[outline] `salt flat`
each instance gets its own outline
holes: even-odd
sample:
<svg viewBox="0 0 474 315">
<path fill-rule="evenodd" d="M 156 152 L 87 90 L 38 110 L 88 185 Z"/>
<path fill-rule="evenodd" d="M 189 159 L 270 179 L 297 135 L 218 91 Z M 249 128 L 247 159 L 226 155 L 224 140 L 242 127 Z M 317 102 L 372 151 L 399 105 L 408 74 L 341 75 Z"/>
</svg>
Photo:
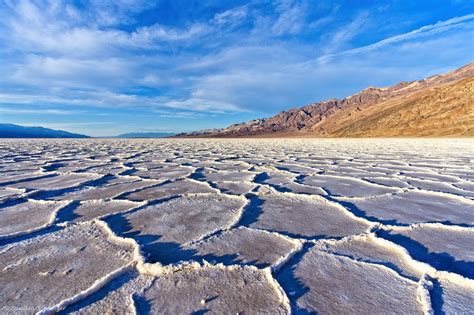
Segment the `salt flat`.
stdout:
<svg viewBox="0 0 474 315">
<path fill-rule="evenodd" d="M 138 314 L 157 313 L 319 313 L 323 314 L 360 313 L 470 313 L 474 307 L 474 139 L 256 139 L 52 140 L 5 140 L 0 141 L 0 314 L 97 313 Z"/>
</svg>

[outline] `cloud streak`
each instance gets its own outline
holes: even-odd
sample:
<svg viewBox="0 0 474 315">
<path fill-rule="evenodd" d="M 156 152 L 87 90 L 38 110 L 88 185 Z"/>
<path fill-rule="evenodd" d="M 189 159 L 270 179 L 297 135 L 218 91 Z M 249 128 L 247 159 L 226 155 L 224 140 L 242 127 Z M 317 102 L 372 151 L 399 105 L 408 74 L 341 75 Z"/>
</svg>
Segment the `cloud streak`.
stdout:
<svg viewBox="0 0 474 315">
<path fill-rule="evenodd" d="M 339 53 L 329 54 L 318 57 L 317 62 L 326 62 L 335 57 L 366 53 L 370 51 L 382 48 L 385 46 L 401 42 L 415 39 L 422 36 L 432 35 L 438 33 L 445 32 L 457 27 L 470 26 L 474 26 L 474 14 L 470 14 L 458 17 L 457 17 L 444 21 L 440 21 L 434 24 L 424 26 L 409 32 L 387 38 L 372 44 L 347 50 Z M 355 28 L 360 27 L 357 23 Z"/>
</svg>

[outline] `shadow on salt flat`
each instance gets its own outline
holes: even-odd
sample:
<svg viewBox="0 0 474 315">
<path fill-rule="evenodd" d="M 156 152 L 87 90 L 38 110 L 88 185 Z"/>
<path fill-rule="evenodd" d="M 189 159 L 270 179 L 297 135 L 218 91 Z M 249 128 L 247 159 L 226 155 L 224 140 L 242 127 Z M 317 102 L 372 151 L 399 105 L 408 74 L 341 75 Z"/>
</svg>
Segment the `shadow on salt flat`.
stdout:
<svg viewBox="0 0 474 315">
<path fill-rule="evenodd" d="M 3 239 L 0 239 L 0 246 L 4 246 L 10 244 L 28 240 L 61 230 L 63 229 L 62 227 L 54 226 L 50 226 L 39 230 L 23 235 L 16 236 Z"/>
<path fill-rule="evenodd" d="M 441 253 L 429 252 L 428 248 L 422 244 L 406 236 L 399 234 L 395 234 L 385 231 L 377 231 L 377 236 L 381 237 L 404 247 L 415 260 L 426 262 L 438 270 L 448 271 L 459 274 L 470 279 L 474 279 L 474 262 L 461 260 L 457 260 L 448 253 L 444 252 Z"/>
<path fill-rule="evenodd" d="M 151 303 L 144 297 L 137 294 L 133 294 L 133 296 L 132 296 L 135 306 L 138 315 L 139 314 L 150 314 L 151 312 Z"/>
<path fill-rule="evenodd" d="M 273 183 L 266 182 L 272 178 L 268 173 L 264 172 L 263 173 L 259 173 L 259 174 L 255 176 L 254 181 L 255 183 L 260 184 L 264 184 L 268 185 L 273 188 L 279 192 L 293 192 L 292 190 L 286 187 Z"/>
<path fill-rule="evenodd" d="M 105 298 L 111 291 L 116 291 L 128 282 L 132 280 L 136 276 L 131 273 L 126 273 L 109 282 L 97 291 L 89 296 L 85 299 L 73 304 L 69 306 L 65 309 L 57 313 L 58 315 L 67 314 L 79 311 L 83 308 L 99 301 Z"/>
<path fill-rule="evenodd" d="M 61 197 L 73 193 L 81 191 L 86 188 L 95 188 L 105 186 L 112 180 L 116 179 L 117 177 L 113 175 L 107 175 L 98 179 L 87 182 L 84 182 L 78 185 L 79 186 L 65 188 L 55 189 L 41 190 L 35 193 L 31 196 L 37 199 L 57 199 L 57 198 L 61 199 Z"/>
<path fill-rule="evenodd" d="M 443 310 L 444 302 L 444 291 L 441 285 L 438 280 L 434 279 L 431 280 L 433 287 L 429 292 L 430 294 L 430 298 L 432 302 L 432 307 L 435 315 L 436 314 L 443 315 L 447 313 Z"/>
<path fill-rule="evenodd" d="M 170 264 L 177 263 L 188 260 L 200 261 L 204 260 L 215 263 L 222 263 L 228 265 L 232 264 L 253 265 L 261 268 L 269 266 L 268 264 L 258 263 L 255 261 L 251 261 L 243 263 L 236 254 L 221 255 L 221 256 L 210 254 L 202 255 L 198 255 L 196 250 L 194 249 L 183 248 L 181 244 L 174 242 L 163 242 L 159 240 L 164 236 L 160 235 L 143 234 L 139 231 L 132 231 L 134 227 L 130 223 L 128 219 L 119 214 L 105 220 L 114 232 L 123 237 L 131 238 L 135 239 L 140 246 L 141 250 L 145 257 L 147 262 L 154 263 L 159 262 L 163 264 Z"/>
<path fill-rule="evenodd" d="M 260 216 L 263 212 L 263 208 L 262 208 L 264 201 L 257 196 L 252 194 L 250 194 L 246 195 L 246 197 L 249 202 L 247 206 L 245 207 L 241 218 L 237 225 L 238 226 L 247 226 L 247 227 L 251 224 L 257 221 Z"/>
<path fill-rule="evenodd" d="M 314 245 L 309 243 L 304 245 L 302 250 L 298 252 L 287 262 L 283 268 L 276 272 L 275 277 L 283 289 L 287 294 L 290 301 L 291 309 L 292 314 L 302 315 L 317 314 L 316 312 L 307 310 L 300 307 L 296 303 L 298 299 L 306 294 L 310 290 L 301 280 L 296 277 L 295 272 L 296 267 L 300 263 L 304 256 Z"/>
<path fill-rule="evenodd" d="M 343 206 L 351 212 L 356 216 L 367 220 L 372 222 L 376 222 L 388 225 L 403 226 L 407 226 L 410 224 L 406 224 L 400 223 L 394 219 L 383 219 L 373 216 L 368 215 L 367 213 L 359 208 L 354 204 L 350 202 L 337 199 L 333 198 L 333 195 L 330 195 L 325 197 L 327 198 L 331 201 L 336 202 Z"/>
<path fill-rule="evenodd" d="M 56 218 L 56 222 L 59 223 L 70 221 L 73 221 L 81 217 L 81 216 L 75 213 L 75 210 L 80 206 L 80 202 L 78 201 L 74 201 L 70 203 L 70 204 L 58 211 Z"/>
</svg>

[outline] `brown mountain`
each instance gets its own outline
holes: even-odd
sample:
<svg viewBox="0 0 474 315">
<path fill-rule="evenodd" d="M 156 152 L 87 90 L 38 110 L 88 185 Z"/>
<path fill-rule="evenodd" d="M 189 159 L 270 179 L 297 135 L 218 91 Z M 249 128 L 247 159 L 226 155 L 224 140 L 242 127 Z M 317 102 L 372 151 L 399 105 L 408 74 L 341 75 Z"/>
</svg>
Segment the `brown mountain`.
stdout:
<svg viewBox="0 0 474 315">
<path fill-rule="evenodd" d="M 377 137 L 418 136 L 474 136 L 474 62 L 446 74 L 432 76 L 426 79 L 410 82 L 402 82 L 394 86 L 383 88 L 370 87 L 344 99 L 333 99 L 282 112 L 270 118 L 258 119 L 224 128 L 178 135 L 196 137 L 253 137 L 292 136 L 337 137 Z"/>
</svg>

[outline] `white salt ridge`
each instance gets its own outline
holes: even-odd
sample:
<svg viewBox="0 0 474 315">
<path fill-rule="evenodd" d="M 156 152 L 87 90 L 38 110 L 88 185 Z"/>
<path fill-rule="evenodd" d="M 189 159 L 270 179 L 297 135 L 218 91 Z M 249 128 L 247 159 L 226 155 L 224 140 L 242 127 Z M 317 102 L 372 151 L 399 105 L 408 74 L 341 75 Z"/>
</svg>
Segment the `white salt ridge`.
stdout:
<svg viewBox="0 0 474 315">
<path fill-rule="evenodd" d="M 51 307 L 42 310 L 37 313 L 39 315 L 44 315 L 55 314 L 59 311 L 64 309 L 68 306 L 83 299 L 88 296 L 96 292 L 100 289 L 107 283 L 128 271 L 131 269 L 131 264 L 129 264 L 111 272 L 96 281 L 88 288 L 69 298 L 63 300 L 57 304 Z"/>
<path fill-rule="evenodd" d="M 439 288 L 434 288 L 438 290 L 437 294 L 442 294 L 442 303 L 435 303 L 436 308 L 447 314 L 470 314 L 474 308 L 474 280 L 464 278 L 455 274 L 443 272 L 438 272 L 438 276 Z"/>
<path fill-rule="evenodd" d="M 301 195 L 290 193 L 278 193 L 276 192 L 268 194 L 259 194 L 258 196 L 263 204 L 256 207 L 261 208 L 261 214 L 257 217 L 256 221 L 248 226 L 295 236 L 312 238 L 317 237 L 342 237 L 353 234 L 358 234 L 363 232 L 370 228 L 371 223 L 354 215 L 341 206 L 318 196 L 313 196 Z"/>
<path fill-rule="evenodd" d="M 327 175 L 312 175 L 304 178 L 303 183 L 308 185 L 319 186 L 328 191 L 333 195 L 337 196 L 356 197 L 364 197 L 380 195 L 397 192 L 400 189 L 375 184 L 359 179 L 341 176 Z"/>
<path fill-rule="evenodd" d="M 21 202 L 8 205 L 0 210 L 0 239 L 6 239 L 20 236 L 35 232 L 50 226 L 55 222 L 58 212 L 69 204 L 68 202 L 56 202 L 30 199 Z"/>
<path fill-rule="evenodd" d="M 147 188 L 136 190 L 133 192 L 122 195 L 121 198 L 137 201 L 144 201 L 165 198 L 189 194 L 204 193 L 218 193 L 219 191 L 213 188 L 207 183 L 202 182 L 190 179 L 186 179 L 182 180 L 178 180 L 164 183 L 164 184 Z"/>
<path fill-rule="evenodd" d="M 317 248 L 335 255 L 348 257 L 352 259 L 369 263 L 378 264 L 387 266 L 403 276 L 412 279 L 420 280 L 424 274 L 429 273 L 433 274 L 435 269 L 425 264 L 413 260 L 405 248 L 381 238 L 377 237 L 372 233 L 353 236 L 349 236 L 340 240 L 324 240 L 317 243 Z"/>
<path fill-rule="evenodd" d="M 33 189 L 44 190 L 53 190 L 67 188 L 77 187 L 84 183 L 92 181 L 101 177 L 100 175 L 94 174 L 80 173 L 82 174 L 69 173 L 71 174 L 60 174 L 52 177 L 48 177 L 40 179 L 36 179 L 29 181 L 24 181 L 20 183 L 10 185 L 10 187 L 19 188 Z"/>
<path fill-rule="evenodd" d="M 474 197 L 474 192 L 464 190 L 454 186 L 453 184 L 444 182 L 440 182 L 431 180 L 413 179 L 407 179 L 407 183 L 417 188 L 424 190 L 437 192 L 453 194 L 461 196 L 470 198 Z"/>
<path fill-rule="evenodd" d="M 290 238 L 278 234 L 265 231 L 260 231 L 242 227 L 227 231 L 219 235 L 214 236 L 201 242 L 197 242 L 189 247 L 196 250 L 198 255 L 230 256 L 235 255 L 232 261 L 249 264 L 271 266 L 277 266 L 288 259 L 291 254 L 301 248 L 301 243 Z"/>
<path fill-rule="evenodd" d="M 82 201 L 91 200 L 101 200 L 114 198 L 119 196 L 125 193 L 131 193 L 140 189 L 155 185 L 162 183 L 154 180 L 144 180 L 142 181 L 137 181 L 121 183 L 100 187 L 89 187 L 63 195 L 57 197 L 53 197 L 53 199 L 68 200 L 78 200 Z"/>
<path fill-rule="evenodd" d="M 426 254 L 422 253 L 420 255 L 425 257 L 426 261 L 434 264 L 438 263 L 435 256 L 440 255 L 439 260 L 444 261 L 449 255 L 449 259 L 453 261 L 445 267 L 456 268 L 457 272 L 469 272 L 472 278 L 474 274 L 468 265 L 455 267 L 456 262 L 464 262 L 472 265 L 474 262 L 474 253 L 472 250 L 474 242 L 474 227 L 449 226 L 436 223 L 430 224 L 419 224 L 413 225 L 407 228 L 397 227 L 386 228 L 391 234 L 398 235 L 408 238 L 410 242 L 416 242 L 419 247 L 423 247 L 427 252 Z"/>
<path fill-rule="evenodd" d="M 448 222 L 451 224 L 465 224 L 474 225 L 474 212 L 472 210 L 474 206 L 474 201 L 460 196 L 439 192 L 416 190 L 403 190 L 402 192 L 391 194 L 361 198 L 352 198 L 340 197 L 336 199 L 340 200 L 347 201 L 356 206 L 358 210 L 363 211 L 364 215 L 389 224 L 403 224 L 408 225 L 417 223 L 434 222 Z"/>
<path fill-rule="evenodd" d="M 142 202 L 134 202 L 126 200 L 89 200 L 80 202 L 74 206 L 72 214 L 66 215 L 64 219 L 73 222 L 78 222 L 92 220 L 98 218 L 103 218 L 115 214 L 120 213 L 127 212 L 133 209 L 138 208 L 146 204 Z"/>
<path fill-rule="evenodd" d="M 251 181 L 255 177 L 255 173 L 246 171 L 218 171 L 216 172 L 208 173 L 204 173 L 204 176 L 206 180 L 213 182 L 218 182 L 223 181 L 232 182 Z"/>
<path fill-rule="evenodd" d="M 117 246 L 109 237 L 105 230 L 95 223 L 88 222 L 67 227 L 61 230 L 16 243 L 0 247 L 2 254 L 0 258 L 0 263 L 5 267 L 0 273 L 0 280 L 3 284 L 0 294 L 4 299 L 0 303 L 2 307 L 9 306 L 18 308 L 25 307 L 45 306 L 47 308 L 70 303 L 71 296 L 78 298 L 86 295 L 93 288 L 104 282 L 118 270 L 132 262 L 131 246 Z M 48 289 L 54 286 L 62 287 L 60 291 Z"/>
<path fill-rule="evenodd" d="M 418 283 L 402 277 L 387 267 L 356 261 L 343 257 L 337 257 L 314 249 L 309 251 L 295 269 L 295 275 L 304 286 L 309 287 L 309 291 L 297 300 L 297 305 L 305 310 L 323 313 L 341 313 L 364 314 L 371 313 L 375 310 L 380 313 L 389 312 L 396 310 L 402 313 L 422 313 L 426 308 L 423 304 L 424 298 L 419 297 Z"/>
<path fill-rule="evenodd" d="M 219 181 L 221 182 L 216 182 L 214 183 L 217 189 L 222 193 L 237 195 L 244 195 L 252 191 L 256 186 L 257 185 L 252 182 L 248 182 L 244 181 L 239 182 L 229 181 Z"/>
<path fill-rule="evenodd" d="M 171 180 L 175 179 L 184 178 L 190 175 L 195 169 L 191 167 L 175 166 L 177 167 L 166 167 L 157 169 L 147 170 L 142 170 L 132 173 L 135 177 L 136 176 L 147 179 L 164 180 Z"/>
<path fill-rule="evenodd" d="M 12 200 L 23 198 L 25 197 L 25 193 L 26 191 L 25 189 L 7 188 L 3 188 L 5 189 L 0 189 L 0 204 L 8 200 Z"/>
<path fill-rule="evenodd" d="M 217 231 L 231 228 L 237 222 L 243 207 L 246 201 L 245 198 L 225 195 L 207 194 L 197 194 L 193 195 L 188 195 L 173 199 L 154 205 L 149 205 L 138 211 L 125 216 L 132 229 L 126 233 L 136 232 L 140 235 L 153 235 L 159 238 L 158 242 L 182 244 L 203 239 Z"/>
</svg>

